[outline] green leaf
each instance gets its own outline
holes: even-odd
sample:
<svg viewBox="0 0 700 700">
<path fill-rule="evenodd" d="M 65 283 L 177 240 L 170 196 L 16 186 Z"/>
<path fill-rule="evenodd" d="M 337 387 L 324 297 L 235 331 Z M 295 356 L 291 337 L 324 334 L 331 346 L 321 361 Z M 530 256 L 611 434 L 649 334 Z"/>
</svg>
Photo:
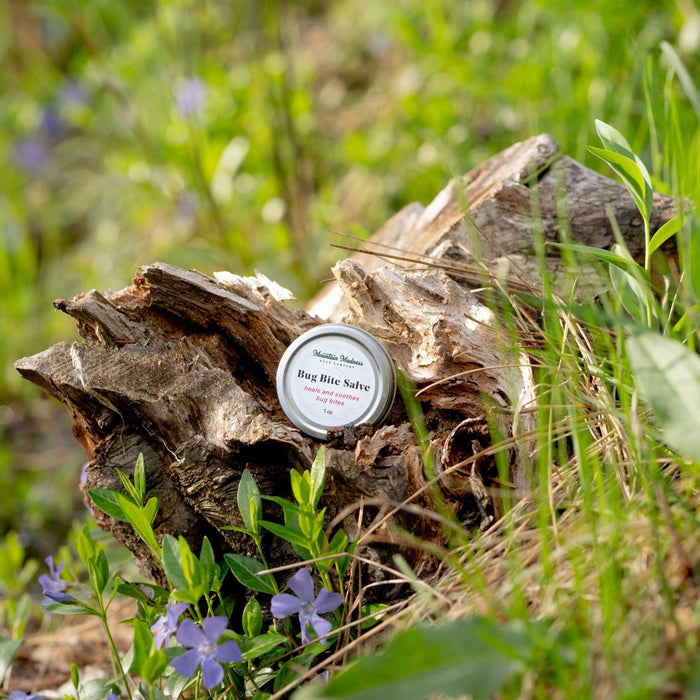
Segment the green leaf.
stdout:
<svg viewBox="0 0 700 700">
<path fill-rule="evenodd" d="M 159 500 L 155 497 L 151 497 L 148 501 L 143 507 L 143 511 L 150 525 L 152 525 L 154 521 L 158 511 L 159 507 Z"/>
<path fill-rule="evenodd" d="M 260 532 L 259 518 L 262 511 L 262 506 L 260 492 L 258 486 L 249 470 L 245 469 L 242 473 L 237 492 L 237 503 L 239 512 L 248 531 L 257 536 Z"/>
<path fill-rule="evenodd" d="M 281 665 L 274 683 L 273 690 L 277 692 L 300 676 L 305 671 L 309 669 L 316 656 L 314 652 L 307 652 L 295 656 Z M 314 682 L 306 685 L 316 685 Z"/>
<path fill-rule="evenodd" d="M 299 506 L 284 498 L 266 495 L 262 495 L 263 499 L 273 502 L 281 506 L 285 514 L 285 515 L 292 514 L 300 515 L 307 512 Z"/>
<path fill-rule="evenodd" d="M 636 204 L 643 218 L 648 221 L 650 217 L 653 201 L 653 193 L 646 168 L 639 162 L 617 152 L 591 146 L 587 146 L 588 151 L 605 161 L 616 173 L 622 180 Z"/>
<path fill-rule="evenodd" d="M 206 586 L 206 575 L 200 562 L 191 550 L 189 544 L 185 538 L 181 535 L 178 539 L 180 550 L 180 561 L 186 582 L 186 591 L 177 591 L 182 599 L 196 604 L 201 596 L 207 595 L 210 592 Z"/>
<path fill-rule="evenodd" d="M 260 605 L 256 598 L 251 598 L 246 605 L 243 612 L 242 621 L 243 630 L 247 637 L 252 638 L 257 637 L 262 628 L 262 614 Z"/>
<path fill-rule="evenodd" d="M 103 700 L 108 696 L 110 692 L 119 693 L 119 687 L 113 681 L 106 679 L 98 678 L 90 680 L 81 684 L 77 694 L 80 700 Z"/>
<path fill-rule="evenodd" d="M 326 509 L 324 507 L 316 516 L 312 521 L 312 529 L 311 538 L 313 542 L 320 542 L 323 538 L 324 529 L 323 528 Z"/>
<path fill-rule="evenodd" d="M 624 136 L 615 128 L 601 120 L 595 119 L 595 126 L 596 132 L 606 150 L 615 152 L 633 159 L 636 157 L 631 146 Z"/>
<path fill-rule="evenodd" d="M 161 558 L 161 549 L 156 539 L 149 519 L 142 505 L 138 505 L 130 500 L 126 495 L 116 492 L 116 498 L 117 502 L 127 520 L 141 538 L 149 547 L 157 557 Z"/>
<path fill-rule="evenodd" d="M 632 373 L 641 396 L 650 407 L 656 419 L 663 440 L 674 450 L 700 463 L 700 365 L 700 358 L 679 342 L 651 332 L 644 332 L 626 339 L 626 348 Z"/>
<path fill-rule="evenodd" d="M 59 603 L 57 602 L 40 606 L 42 609 L 53 614 L 66 615 L 74 615 L 81 616 L 94 615 L 99 616 L 98 610 L 84 603 L 77 601 L 74 603 Z"/>
<path fill-rule="evenodd" d="M 596 247 L 577 244 L 561 243 L 550 242 L 548 245 L 578 253 L 589 255 L 609 264 L 614 265 L 644 282 L 649 283 L 649 277 L 642 267 L 632 259 L 628 252 L 624 255 L 608 250 Z M 622 250 L 619 246 L 616 250 Z"/>
<path fill-rule="evenodd" d="M 260 521 L 263 527 L 278 537 L 298 546 L 307 551 L 309 550 L 309 539 L 300 532 L 289 527 L 268 521 Z"/>
<path fill-rule="evenodd" d="M 305 471 L 301 475 L 297 470 L 293 469 L 290 472 L 290 479 L 292 491 L 299 505 L 303 507 L 310 504 L 311 500 L 311 481 L 309 472 Z"/>
<path fill-rule="evenodd" d="M 79 534 L 77 540 L 77 550 L 79 557 L 83 564 L 87 566 L 88 562 L 96 557 L 97 547 L 92 537 L 88 524 L 84 525 Z"/>
<path fill-rule="evenodd" d="M 304 537 L 304 541 L 308 544 L 309 541 L 315 541 L 315 523 L 313 513 L 305 513 L 298 516 L 295 520 L 299 527 L 300 534 Z"/>
<path fill-rule="evenodd" d="M 276 633 L 271 632 L 246 641 L 242 646 L 241 651 L 243 660 L 248 661 L 259 657 L 274 649 L 287 643 L 287 637 Z"/>
<path fill-rule="evenodd" d="M 71 665 L 70 672 L 71 682 L 74 688 L 78 689 L 80 684 L 80 680 L 79 668 L 76 663 L 72 662 Z"/>
<path fill-rule="evenodd" d="M 687 244 L 687 261 L 686 268 L 688 272 L 688 283 L 694 295 L 695 304 L 700 301 L 700 227 L 693 227 L 690 233 Z"/>
<path fill-rule="evenodd" d="M 639 168 L 643 181 L 645 193 L 650 197 L 648 204 L 648 211 L 651 212 L 651 204 L 653 197 L 653 188 L 651 178 L 643 161 L 639 158 L 623 135 L 612 126 L 600 120 L 595 120 L 596 131 L 606 150 L 615 152 L 634 161 Z"/>
<path fill-rule="evenodd" d="M 325 477 L 326 455 L 325 446 L 321 445 L 318 450 L 310 471 L 312 494 L 312 505 L 314 509 L 318 506 L 319 501 L 322 495 L 325 484 Z"/>
<path fill-rule="evenodd" d="M 420 700 L 437 695 L 446 696 L 468 696 L 478 699 L 491 697 L 514 676 L 525 670 L 534 645 L 530 634 L 524 624 L 518 621 L 501 626 L 484 618 L 470 617 L 432 626 L 418 625 L 402 632 L 391 640 L 384 651 L 362 657 L 346 670 L 331 679 L 327 685 L 307 684 L 293 695 L 293 700 L 310 700 L 314 698 L 344 698 L 348 700 L 385 700 L 390 697 L 405 700 Z"/>
<path fill-rule="evenodd" d="M 274 579 L 271 574 L 258 575 L 258 572 L 262 571 L 266 568 L 257 559 L 243 555 L 228 553 L 224 555 L 224 560 L 235 577 L 242 585 L 252 590 L 273 595 L 279 592 Z"/>
<path fill-rule="evenodd" d="M 200 562 L 205 581 L 204 582 L 208 590 L 214 590 L 219 582 L 220 572 L 212 546 L 207 536 L 204 536 L 200 553 Z"/>
<path fill-rule="evenodd" d="M 649 244 L 649 256 L 671 237 L 681 230 L 683 226 L 685 217 L 681 214 L 674 217 L 662 225 L 655 233 L 652 237 Z"/>
<path fill-rule="evenodd" d="M 92 586 L 97 595 L 101 595 L 104 591 L 106 587 L 110 577 L 107 559 L 103 549 L 98 549 L 95 557 L 87 562 L 89 578 Z"/>
<path fill-rule="evenodd" d="M 134 639 L 132 647 L 132 655 L 131 662 L 127 669 L 129 673 L 143 676 L 144 669 L 147 669 L 147 661 L 154 644 L 153 639 L 153 635 L 149 627 L 143 620 L 136 618 L 131 623 L 134 629 Z"/>
<path fill-rule="evenodd" d="M 338 554 L 346 551 L 346 549 L 348 542 L 348 537 L 346 533 L 343 529 L 338 529 L 334 533 L 328 546 L 328 554 Z"/>
<path fill-rule="evenodd" d="M 135 464 L 133 482 L 138 502 L 142 503 L 146 493 L 146 485 L 144 461 L 143 454 L 139 453 Z"/>
<path fill-rule="evenodd" d="M 6 640 L 0 642 L 0 687 L 4 683 L 7 672 L 10 668 L 14 659 L 16 653 L 23 641 L 21 638 L 16 640 Z"/>
<path fill-rule="evenodd" d="M 118 492 L 108 489 L 88 489 L 88 495 L 93 503 L 98 509 L 117 520 L 126 522 L 127 518 L 120 506 L 117 500 L 117 496 Z"/>
<path fill-rule="evenodd" d="M 154 603 L 163 603 L 167 602 L 170 592 L 167 590 L 154 584 L 146 582 L 142 582 L 137 585 L 117 579 L 117 592 L 121 595 L 132 598 L 145 605 L 151 605 Z M 141 589 L 147 589 L 151 592 L 148 595 Z"/>
<path fill-rule="evenodd" d="M 173 673 L 168 676 L 163 690 L 168 698 L 180 698 L 186 686 L 190 683 L 190 679 L 183 677 L 176 673 Z"/>
<path fill-rule="evenodd" d="M 149 656 L 143 665 L 140 674 L 148 684 L 152 684 L 162 676 L 169 662 L 168 657 L 164 650 L 154 650 Z"/>
<path fill-rule="evenodd" d="M 632 317 L 643 325 L 647 325 L 647 307 L 651 305 L 651 318 L 658 319 L 658 314 L 653 296 L 650 289 L 643 283 L 648 279 L 641 268 L 636 264 L 627 250 L 619 244 L 615 244 L 612 249 L 613 253 L 627 259 L 630 264 L 631 273 L 617 265 L 609 264 L 609 273 L 614 290 L 623 306 Z"/>
<path fill-rule="evenodd" d="M 126 474 L 117 468 L 116 470 L 123 485 L 128 495 L 129 499 L 133 501 L 135 505 L 142 506 L 143 498 L 132 482 Z"/>
<path fill-rule="evenodd" d="M 137 618 L 132 621 L 134 628 L 134 640 L 131 650 L 131 660 L 127 670 L 132 674 L 142 676 L 146 682 L 151 683 L 161 677 L 168 663 L 168 658 L 164 650 L 154 650 L 153 637 L 150 628 L 143 620 Z"/>
<path fill-rule="evenodd" d="M 178 542 L 172 535 L 166 534 L 163 539 L 162 544 L 162 548 L 163 564 L 166 576 L 174 588 L 183 589 L 187 588 L 187 583 L 181 561 L 181 550 Z"/>
</svg>

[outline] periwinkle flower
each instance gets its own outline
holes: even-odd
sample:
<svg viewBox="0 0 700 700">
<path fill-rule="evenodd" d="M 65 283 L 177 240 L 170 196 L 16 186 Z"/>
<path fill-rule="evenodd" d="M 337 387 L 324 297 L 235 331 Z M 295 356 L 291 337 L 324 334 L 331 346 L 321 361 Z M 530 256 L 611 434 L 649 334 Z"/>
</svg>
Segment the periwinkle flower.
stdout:
<svg viewBox="0 0 700 700">
<path fill-rule="evenodd" d="M 32 175 L 36 175 L 43 171 L 48 162 L 49 156 L 49 150 L 47 145 L 42 139 L 35 137 L 21 139 L 15 144 L 14 153 L 15 160 L 26 173 Z"/>
<path fill-rule="evenodd" d="M 317 597 L 314 599 L 314 586 L 312 577 L 307 569 L 301 569 L 287 581 L 288 586 L 296 595 L 281 593 L 274 596 L 271 601 L 271 611 L 274 618 L 281 619 L 294 614 L 298 614 L 301 627 L 301 640 L 303 645 L 311 641 L 308 626 L 312 627 L 320 642 L 325 646 L 326 636 L 332 629 L 332 623 L 319 616 L 337 609 L 341 604 L 344 598 L 338 593 L 333 593 L 322 587 Z"/>
<path fill-rule="evenodd" d="M 75 78 L 71 78 L 63 82 L 60 89 L 60 96 L 63 103 L 70 104 L 85 104 L 87 101 L 87 95 L 85 87 Z"/>
<path fill-rule="evenodd" d="M 16 690 L 9 693 L 7 700 L 47 700 L 46 696 L 39 694 L 28 694 L 26 691 Z"/>
<path fill-rule="evenodd" d="M 201 111 L 206 100 L 206 85 L 201 79 L 196 77 L 184 80 L 175 88 L 175 97 L 177 109 L 181 116 L 188 117 L 198 115 Z"/>
<path fill-rule="evenodd" d="M 50 555 L 46 557 L 45 562 L 49 567 L 49 574 L 44 574 L 39 577 L 38 581 L 42 586 L 44 598 L 41 604 L 46 605 L 56 602 L 73 602 L 73 598 L 65 593 L 68 582 L 60 578 L 60 574 L 64 567 L 63 561 L 55 568 L 53 556 Z"/>
<path fill-rule="evenodd" d="M 166 605 L 166 610 L 164 614 L 161 614 L 153 624 L 150 629 L 154 636 L 154 641 L 156 649 L 169 646 L 170 638 L 177 630 L 179 617 L 188 607 L 188 603 L 181 602 L 170 605 Z"/>
<path fill-rule="evenodd" d="M 49 107 L 44 109 L 41 120 L 40 127 L 41 132 L 50 139 L 58 139 L 63 135 L 65 127 L 64 121 L 60 113 L 54 107 Z"/>
<path fill-rule="evenodd" d="M 241 653 L 237 643 L 232 640 L 217 644 L 227 625 L 227 619 L 222 616 L 204 618 L 201 630 L 192 620 L 184 619 L 176 632 L 176 638 L 180 645 L 188 649 L 184 654 L 173 659 L 171 664 L 178 674 L 187 678 L 192 677 L 201 666 L 202 682 L 207 691 L 222 682 L 224 673 L 221 663 L 235 663 L 242 659 Z"/>
</svg>

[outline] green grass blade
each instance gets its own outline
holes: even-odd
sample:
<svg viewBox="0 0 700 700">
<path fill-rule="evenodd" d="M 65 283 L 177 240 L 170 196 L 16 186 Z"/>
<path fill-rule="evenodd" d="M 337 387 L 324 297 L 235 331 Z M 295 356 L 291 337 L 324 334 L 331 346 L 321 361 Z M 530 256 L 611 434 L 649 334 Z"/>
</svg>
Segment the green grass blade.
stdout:
<svg viewBox="0 0 700 700">
<path fill-rule="evenodd" d="M 663 53 L 677 77 L 686 95 L 694 110 L 699 121 L 700 121 L 700 93 L 694 83 L 692 78 L 675 50 L 668 42 L 662 41 L 660 46 Z"/>
</svg>

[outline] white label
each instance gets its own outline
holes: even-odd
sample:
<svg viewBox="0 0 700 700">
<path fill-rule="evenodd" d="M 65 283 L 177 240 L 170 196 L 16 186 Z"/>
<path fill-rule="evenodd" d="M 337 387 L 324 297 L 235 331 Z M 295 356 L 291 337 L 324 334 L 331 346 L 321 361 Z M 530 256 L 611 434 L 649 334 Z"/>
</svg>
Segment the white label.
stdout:
<svg viewBox="0 0 700 700">
<path fill-rule="evenodd" d="M 332 427 L 355 423 L 365 415 L 375 401 L 377 378 L 371 356 L 362 345 L 346 338 L 330 336 L 315 338 L 303 345 L 294 355 L 287 366 L 285 388 L 289 397 L 306 419 L 323 426 Z"/>
</svg>

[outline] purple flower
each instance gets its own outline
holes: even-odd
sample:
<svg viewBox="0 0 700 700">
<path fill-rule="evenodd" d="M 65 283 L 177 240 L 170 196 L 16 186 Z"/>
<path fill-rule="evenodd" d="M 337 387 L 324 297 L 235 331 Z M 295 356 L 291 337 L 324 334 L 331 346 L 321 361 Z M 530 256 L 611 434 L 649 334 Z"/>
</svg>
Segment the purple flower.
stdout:
<svg viewBox="0 0 700 700">
<path fill-rule="evenodd" d="M 175 220 L 181 225 L 186 226 L 190 226 L 195 223 L 198 209 L 198 202 L 195 194 L 190 190 L 185 189 L 178 194 L 176 199 Z"/>
<path fill-rule="evenodd" d="M 120 700 L 118 695 L 112 691 L 106 696 L 105 700 Z"/>
<path fill-rule="evenodd" d="M 7 700 L 47 700 L 46 696 L 39 694 L 29 694 L 24 691 L 19 690 L 15 690 L 10 693 Z"/>
<path fill-rule="evenodd" d="M 51 106 L 43 110 L 40 127 L 41 132 L 46 135 L 49 139 L 57 139 L 63 135 L 65 126 L 63 118 L 57 110 Z"/>
<path fill-rule="evenodd" d="M 44 574 L 39 577 L 38 581 L 42 586 L 44 598 L 41 604 L 46 605 L 56 602 L 72 602 L 73 599 L 65 593 L 68 582 L 60 578 L 60 574 L 64 567 L 63 561 L 55 568 L 54 563 L 53 556 L 49 555 L 44 561 L 49 567 L 49 574 Z"/>
<path fill-rule="evenodd" d="M 222 616 L 204 618 L 201 629 L 193 622 L 187 619 L 183 620 L 177 631 L 176 638 L 179 643 L 189 651 L 173 659 L 171 664 L 178 674 L 187 678 L 192 676 L 201 665 L 202 681 L 205 688 L 210 690 L 222 681 L 224 673 L 220 663 L 235 663 L 242 659 L 241 653 L 237 643 L 232 640 L 216 645 L 227 625 L 227 619 Z"/>
<path fill-rule="evenodd" d="M 202 80 L 198 78 L 190 78 L 179 83 L 175 90 L 175 98 L 178 111 L 183 117 L 188 117 L 198 115 L 202 109 L 206 99 L 206 86 Z"/>
<path fill-rule="evenodd" d="M 298 614 L 301 627 L 301 640 L 303 645 L 311 641 L 308 629 L 309 623 L 322 644 L 326 643 L 326 636 L 332 628 L 332 623 L 319 616 L 337 609 L 344 599 L 340 594 L 328 591 L 324 586 L 314 600 L 314 586 L 312 577 L 308 570 L 301 569 L 287 581 L 288 585 L 296 595 L 283 593 L 273 596 L 271 603 L 271 612 L 275 618 L 281 619 L 293 614 Z"/>
<path fill-rule="evenodd" d="M 14 153 L 15 160 L 25 172 L 31 175 L 36 175 L 43 171 L 48 161 L 49 154 L 47 145 L 44 141 L 38 138 L 23 138 L 18 141 L 15 146 Z"/>
<path fill-rule="evenodd" d="M 82 84 L 74 77 L 63 82 L 60 89 L 60 95 L 64 103 L 69 104 L 85 104 L 87 101 L 87 96 L 86 91 Z"/>
<path fill-rule="evenodd" d="M 161 614 L 150 629 L 154 636 L 154 641 L 156 649 L 169 646 L 170 636 L 176 633 L 178 625 L 178 618 L 188 607 L 188 603 L 181 602 L 166 606 L 165 614 Z"/>
</svg>

